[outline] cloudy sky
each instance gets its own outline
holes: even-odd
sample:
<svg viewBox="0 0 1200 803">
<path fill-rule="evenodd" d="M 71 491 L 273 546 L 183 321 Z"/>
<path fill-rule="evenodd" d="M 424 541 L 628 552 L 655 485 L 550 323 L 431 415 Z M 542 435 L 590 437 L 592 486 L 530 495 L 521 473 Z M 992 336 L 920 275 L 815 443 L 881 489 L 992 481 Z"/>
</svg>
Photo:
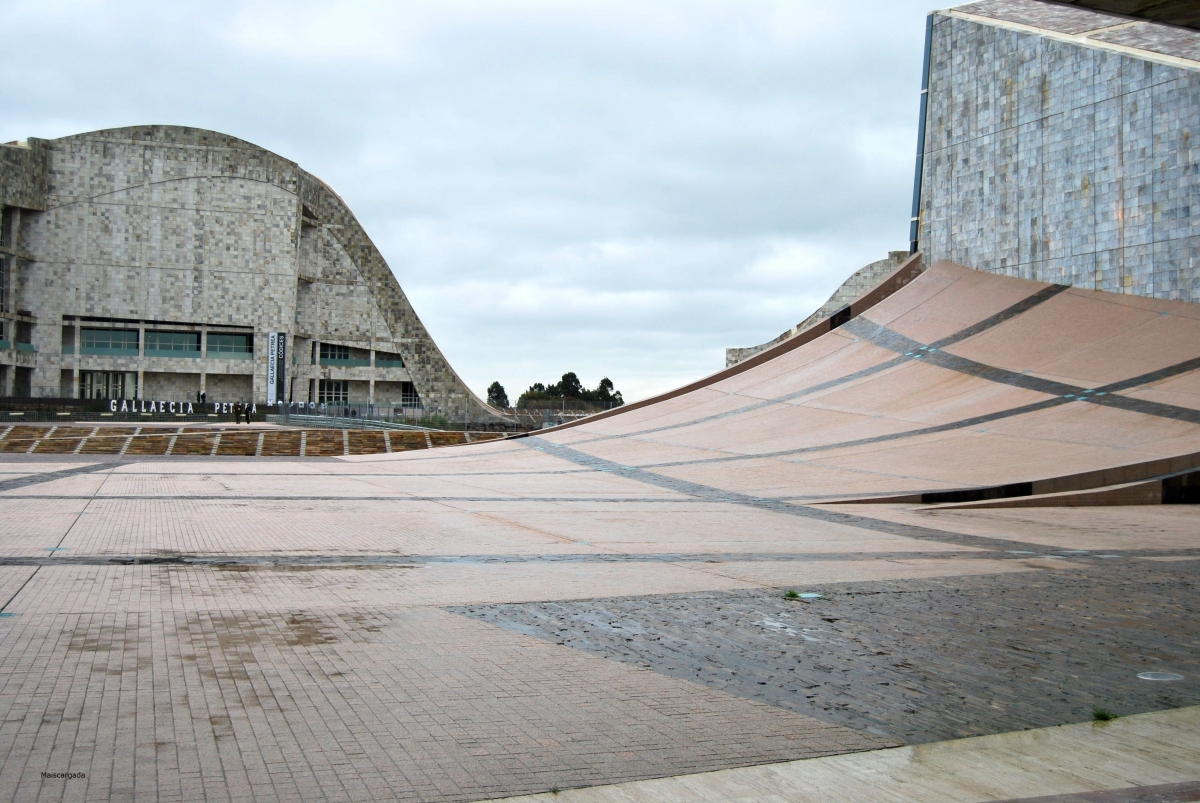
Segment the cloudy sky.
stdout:
<svg viewBox="0 0 1200 803">
<path fill-rule="evenodd" d="M 575 370 L 589 387 L 606 374 L 633 400 L 723 368 L 723 348 L 764 342 L 808 315 L 856 268 L 906 247 L 925 15 L 931 0 L 849 0 L 845 2 L 568 2 L 377 2 L 200 3 L 0 1 L 6 81 L 0 82 L 0 142 L 151 122 L 204 127 L 238 136 L 293 159 L 334 187 L 357 213 L 450 362 L 477 393 L 498 378 L 513 397 L 530 384 Z"/>
</svg>

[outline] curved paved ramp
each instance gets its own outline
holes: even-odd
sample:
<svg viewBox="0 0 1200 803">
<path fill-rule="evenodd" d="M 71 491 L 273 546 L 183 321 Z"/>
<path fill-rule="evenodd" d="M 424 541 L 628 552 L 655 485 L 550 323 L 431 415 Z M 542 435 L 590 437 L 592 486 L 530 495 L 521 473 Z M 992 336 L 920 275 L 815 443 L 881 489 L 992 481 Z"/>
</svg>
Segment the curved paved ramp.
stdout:
<svg viewBox="0 0 1200 803">
<path fill-rule="evenodd" d="M 941 262 L 905 288 L 841 328 L 761 366 L 664 403 L 592 423 L 586 422 L 546 437 L 590 455 L 732 490 L 810 499 L 1019 482 L 1199 451 L 1200 443 L 1200 306 L 1095 292 L 999 277 Z"/>
<path fill-rule="evenodd" d="M 888 755 L 930 755 L 936 740 L 983 736 L 970 751 L 1003 750 L 1005 732 L 1090 722 L 1094 705 L 1131 718 L 1111 731 L 1170 744 L 1170 713 L 1200 704 L 1200 541 L 1194 507 L 1183 505 L 927 510 L 917 504 L 825 504 L 831 500 L 1025 483 L 1200 452 L 1200 310 L 1191 306 L 1054 287 L 939 265 L 847 325 L 737 373 L 727 373 L 659 403 L 527 437 L 399 454 L 306 458 L 39 454 L 0 454 L 0 786 L 18 798 L 465 801 L 830 757 L 822 777 L 888 764 Z M 1166 787 L 1200 779 L 1186 749 L 1138 764 L 1128 783 Z M 1087 776 L 1086 757 L 1071 739 L 1044 739 L 1038 765 L 1057 778 Z M 994 776 L 980 800 L 1031 797 L 1031 784 Z M 1120 787 L 1106 775 L 1102 783 L 1046 786 L 1046 794 Z M 1178 681 L 1141 681 L 1141 672 L 1177 673 Z M 928 771 L 948 778 L 959 771 L 951 761 Z"/>
</svg>

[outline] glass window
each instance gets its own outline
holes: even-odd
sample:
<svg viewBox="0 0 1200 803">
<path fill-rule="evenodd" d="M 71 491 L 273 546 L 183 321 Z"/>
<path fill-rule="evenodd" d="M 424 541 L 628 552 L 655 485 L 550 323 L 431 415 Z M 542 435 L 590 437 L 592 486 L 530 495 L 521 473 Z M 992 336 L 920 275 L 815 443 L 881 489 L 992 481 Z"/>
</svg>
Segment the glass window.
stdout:
<svg viewBox="0 0 1200 803">
<path fill-rule="evenodd" d="M 81 354 L 113 354 L 136 355 L 138 351 L 138 334 L 137 330 L 89 329 L 84 328 L 81 333 L 82 347 Z"/>
<path fill-rule="evenodd" d="M 400 401 L 402 407 L 422 407 L 419 395 L 412 382 L 401 382 L 401 397 Z"/>
<path fill-rule="evenodd" d="M 343 403 L 348 401 L 348 380 L 320 380 L 319 385 L 319 396 L 318 401 L 324 403 Z"/>
<path fill-rule="evenodd" d="M 181 352 L 198 354 L 200 350 L 200 334 L 196 332 L 174 332 L 146 331 L 146 346 L 147 352 Z"/>
<path fill-rule="evenodd" d="M 251 336 L 246 334 L 219 334 L 210 332 L 207 337 L 208 353 L 252 353 L 252 343 Z"/>
<path fill-rule="evenodd" d="M 80 385 L 81 397 L 87 399 L 131 399 L 136 398 L 137 388 L 137 374 L 133 372 L 111 372 L 83 371 L 80 377 Z"/>
<path fill-rule="evenodd" d="M 348 346 L 343 346 L 321 342 L 320 345 L 320 356 L 321 360 L 325 360 L 329 359 L 336 360 L 350 360 L 350 350 Z"/>
<path fill-rule="evenodd" d="M 375 366 L 381 368 L 404 368 L 404 363 L 401 355 L 387 352 L 377 351 L 375 358 Z"/>
</svg>

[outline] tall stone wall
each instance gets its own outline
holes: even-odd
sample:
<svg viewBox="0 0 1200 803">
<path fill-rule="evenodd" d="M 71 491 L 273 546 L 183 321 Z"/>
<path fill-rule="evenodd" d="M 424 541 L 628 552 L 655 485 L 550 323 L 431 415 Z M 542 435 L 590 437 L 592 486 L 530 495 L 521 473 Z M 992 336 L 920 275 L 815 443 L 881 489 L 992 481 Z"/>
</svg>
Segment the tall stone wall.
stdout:
<svg viewBox="0 0 1200 803">
<path fill-rule="evenodd" d="M 1135 31 L 1125 19 L 1019 0 L 995 0 L 933 15 L 928 104 L 921 185 L 920 249 L 929 263 L 947 259 L 995 273 L 1160 298 L 1200 301 L 1200 61 L 1165 54 L 1200 52 L 1200 35 L 1169 28 L 1158 41 L 1141 30 L 1166 27 L 1142 23 Z M 1089 31 L 1112 29 L 1139 46 L 1159 48 L 1159 53 L 1094 46 L 1080 38 Z M 968 18 L 973 10 L 1019 21 L 1015 26 Z M 1038 23 L 1064 29 L 1075 41 L 1038 33 Z M 1117 39 L 1117 34 L 1100 33 L 1095 41 Z"/>
</svg>

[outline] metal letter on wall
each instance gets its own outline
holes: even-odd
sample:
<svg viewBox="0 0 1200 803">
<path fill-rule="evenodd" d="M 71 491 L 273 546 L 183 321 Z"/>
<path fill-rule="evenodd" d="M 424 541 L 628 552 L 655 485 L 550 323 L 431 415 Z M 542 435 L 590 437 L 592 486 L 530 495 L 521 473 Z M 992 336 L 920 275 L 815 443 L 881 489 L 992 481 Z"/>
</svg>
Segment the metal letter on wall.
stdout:
<svg viewBox="0 0 1200 803">
<path fill-rule="evenodd" d="M 277 381 L 277 363 L 276 356 L 278 336 L 278 332 L 269 332 L 268 338 L 267 361 L 267 405 L 273 405 L 276 403 Z"/>
</svg>

